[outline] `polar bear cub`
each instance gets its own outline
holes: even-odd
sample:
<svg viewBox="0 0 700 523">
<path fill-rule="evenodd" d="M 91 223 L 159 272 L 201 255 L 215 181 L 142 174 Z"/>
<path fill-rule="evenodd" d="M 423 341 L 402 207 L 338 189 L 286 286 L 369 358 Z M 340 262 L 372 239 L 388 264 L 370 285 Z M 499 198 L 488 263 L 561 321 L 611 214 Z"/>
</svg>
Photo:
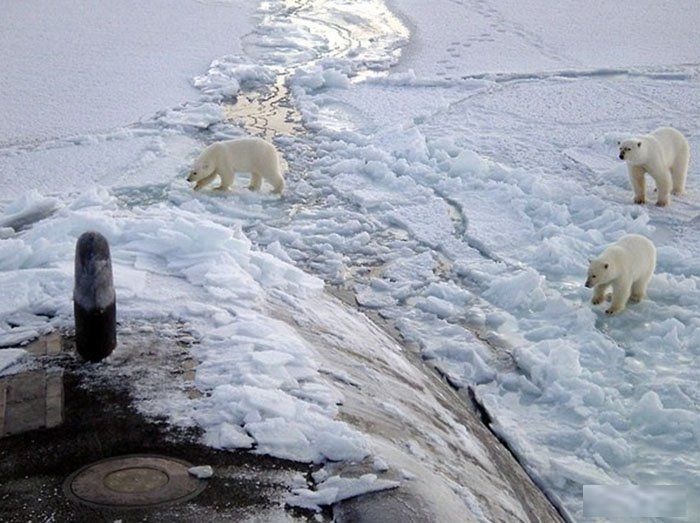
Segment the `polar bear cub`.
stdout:
<svg viewBox="0 0 700 523">
<path fill-rule="evenodd" d="M 589 288 L 594 287 L 592 302 L 595 306 L 605 300 L 605 292 L 608 286 L 612 286 L 612 304 L 605 312 L 609 315 L 621 312 L 626 306 L 628 300 L 635 302 L 641 301 L 645 297 L 647 287 L 655 269 L 656 263 L 656 249 L 653 243 L 643 235 L 629 234 L 622 237 L 616 242 L 605 249 L 601 255 L 591 261 L 585 286 Z"/>
<path fill-rule="evenodd" d="M 285 186 L 283 175 L 285 162 L 281 157 L 274 145 L 260 138 L 244 138 L 217 142 L 210 145 L 197 158 L 187 180 L 196 183 L 193 190 L 198 190 L 212 182 L 217 175 L 221 178 L 220 184 L 215 190 L 229 190 L 233 185 L 236 172 L 249 172 L 251 176 L 249 189 L 256 191 L 260 189 L 263 178 L 274 187 L 274 193 L 281 193 Z"/>
<path fill-rule="evenodd" d="M 657 206 L 666 206 L 669 201 L 669 194 L 679 195 L 684 192 L 689 159 L 689 144 L 685 137 L 676 129 L 669 127 L 662 127 L 647 135 L 643 135 L 633 139 L 618 142 L 619 150 L 619 158 L 627 162 L 629 176 L 634 192 L 634 202 L 640 204 L 645 203 L 645 173 L 649 173 L 654 180 L 658 191 Z"/>
</svg>

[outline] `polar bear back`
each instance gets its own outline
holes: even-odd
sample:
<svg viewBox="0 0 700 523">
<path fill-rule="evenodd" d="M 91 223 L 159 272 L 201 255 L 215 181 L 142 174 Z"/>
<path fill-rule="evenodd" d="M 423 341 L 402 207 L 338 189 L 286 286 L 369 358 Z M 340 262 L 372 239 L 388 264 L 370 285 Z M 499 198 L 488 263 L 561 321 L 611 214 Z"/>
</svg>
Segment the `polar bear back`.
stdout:
<svg viewBox="0 0 700 523">
<path fill-rule="evenodd" d="M 659 150 L 662 156 L 663 166 L 670 169 L 676 158 L 688 148 L 688 143 L 685 137 L 676 129 L 669 127 L 661 127 L 652 132 L 649 136 L 653 139 L 657 141 L 660 146 Z"/>
<path fill-rule="evenodd" d="M 653 243 L 647 238 L 643 236 L 635 234 L 628 234 L 623 236 L 616 242 L 606 249 L 602 256 L 609 257 L 630 277 L 631 281 L 635 281 L 654 271 L 656 263 L 656 249 Z"/>
<path fill-rule="evenodd" d="M 258 138 L 243 138 L 218 142 L 209 147 L 215 148 L 214 153 L 230 172 L 239 172 L 258 173 L 264 176 L 280 174 L 279 156 L 275 147 L 265 140 Z"/>
</svg>

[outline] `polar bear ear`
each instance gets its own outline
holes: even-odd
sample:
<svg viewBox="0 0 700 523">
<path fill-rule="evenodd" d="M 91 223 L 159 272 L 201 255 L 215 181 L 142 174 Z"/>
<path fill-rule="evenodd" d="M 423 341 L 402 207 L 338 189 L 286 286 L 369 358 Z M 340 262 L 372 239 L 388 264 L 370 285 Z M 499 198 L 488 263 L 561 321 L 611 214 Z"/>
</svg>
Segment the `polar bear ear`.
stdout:
<svg viewBox="0 0 700 523">
<path fill-rule="evenodd" d="M 640 147 L 641 147 L 642 143 L 641 142 L 637 142 L 637 146 Z"/>
</svg>

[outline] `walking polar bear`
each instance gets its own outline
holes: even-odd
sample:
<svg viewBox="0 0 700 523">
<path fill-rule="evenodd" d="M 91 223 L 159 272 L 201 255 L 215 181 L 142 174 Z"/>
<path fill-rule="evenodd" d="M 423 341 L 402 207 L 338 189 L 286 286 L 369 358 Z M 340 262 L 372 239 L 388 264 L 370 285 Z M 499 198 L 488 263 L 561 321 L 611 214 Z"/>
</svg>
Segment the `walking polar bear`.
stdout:
<svg viewBox="0 0 700 523">
<path fill-rule="evenodd" d="M 283 177 L 284 167 L 286 163 L 281 157 L 274 145 L 260 138 L 244 138 L 217 142 L 207 147 L 196 160 L 187 180 L 195 183 L 194 190 L 199 190 L 214 180 L 217 175 L 221 178 L 220 184 L 215 190 L 231 190 L 236 172 L 249 172 L 251 176 L 249 189 L 256 191 L 260 189 L 263 178 L 274 187 L 274 193 L 281 193 L 285 185 Z"/>
<path fill-rule="evenodd" d="M 685 137 L 676 129 L 669 127 L 662 127 L 647 135 L 643 135 L 636 138 L 618 142 L 619 150 L 619 158 L 627 162 L 629 176 L 634 192 L 634 202 L 638 204 L 645 204 L 645 173 L 649 173 L 654 180 L 658 191 L 657 206 L 666 206 L 669 201 L 669 194 L 679 195 L 684 192 L 689 159 L 689 144 Z"/>
<path fill-rule="evenodd" d="M 585 286 L 589 288 L 594 287 L 592 302 L 595 306 L 605 300 L 605 293 L 608 286 L 612 286 L 612 304 L 605 312 L 609 315 L 621 312 L 626 306 L 628 300 L 635 302 L 641 301 L 645 297 L 648 284 L 654 272 L 656 264 L 656 248 L 650 240 L 640 235 L 629 234 L 622 237 L 616 242 L 605 249 L 601 255 L 591 261 Z"/>
</svg>

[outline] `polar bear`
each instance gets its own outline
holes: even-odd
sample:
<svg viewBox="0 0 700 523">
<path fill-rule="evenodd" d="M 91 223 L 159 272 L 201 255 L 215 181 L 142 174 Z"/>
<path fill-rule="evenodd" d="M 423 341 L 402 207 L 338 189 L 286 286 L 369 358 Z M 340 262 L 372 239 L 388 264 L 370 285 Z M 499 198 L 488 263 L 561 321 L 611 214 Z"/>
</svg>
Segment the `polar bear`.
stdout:
<svg viewBox="0 0 700 523">
<path fill-rule="evenodd" d="M 656 249 L 653 243 L 643 235 L 629 234 L 623 236 L 616 242 L 605 249 L 601 255 L 591 261 L 585 286 L 589 288 L 594 287 L 592 302 L 595 306 L 604 300 L 607 287 L 611 285 L 613 290 L 611 306 L 605 312 L 609 315 L 615 314 L 625 309 L 628 300 L 635 302 L 641 301 L 645 297 L 647 287 L 655 269 L 656 263 Z"/>
<path fill-rule="evenodd" d="M 669 201 L 669 194 L 679 195 L 684 192 L 689 159 L 689 144 L 685 137 L 676 129 L 669 127 L 662 127 L 647 135 L 643 135 L 636 138 L 618 142 L 619 150 L 619 158 L 626 161 L 628 165 L 628 173 L 634 192 L 634 202 L 638 204 L 645 204 L 645 173 L 649 173 L 655 181 L 658 193 L 656 205 L 665 207 Z"/>
<path fill-rule="evenodd" d="M 256 191 L 260 189 L 263 178 L 274 187 L 274 193 L 281 193 L 285 186 L 283 175 L 285 162 L 281 157 L 274 145 L 260 138 L 244 138 L 217 142 L 207 147 L 196 160 L 187 180 L 196 183 L 193 190 L 198 190 L 212 182 L 217 175 L 222 179 L 216 190 L 229 190 L 234 182 L 235 172 L 249 172 L 251 176 L 249 189 Z"/>
</svg>

